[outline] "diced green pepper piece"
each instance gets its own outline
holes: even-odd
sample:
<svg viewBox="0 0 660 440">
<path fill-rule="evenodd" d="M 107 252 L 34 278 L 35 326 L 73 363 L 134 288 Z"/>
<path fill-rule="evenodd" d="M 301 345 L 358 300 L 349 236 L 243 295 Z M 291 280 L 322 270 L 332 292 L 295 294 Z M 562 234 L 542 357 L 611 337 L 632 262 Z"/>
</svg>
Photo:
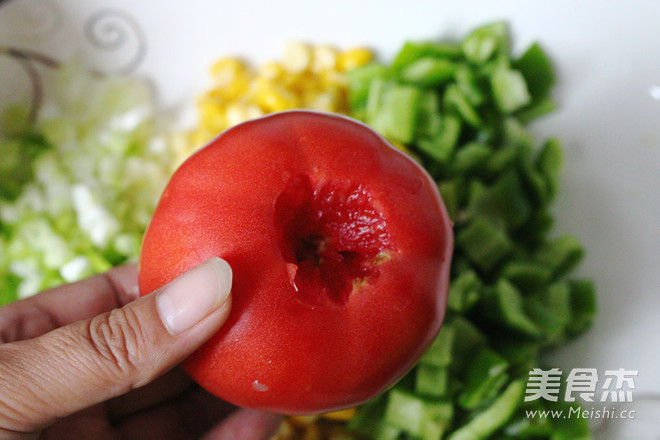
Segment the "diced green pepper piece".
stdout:
<svg viewBox="0 0 660 440">
<path fill-rule="evenodd" d="M 559 140 L 554 138 L 545 142 L 536 161 L 536 167 L 546 180 L 547 194 L 549 201 L 553 198 L 557 191 L 558 187 L 558 182 L 563 162 L 563 152 L 561 144 Z"/>
<path fill-rule="evenodd" d="M 557 109 L 557 103 L 550 97 L 544 97 L 537 101 L 533 101 L 530 105 L 516 112 L 515 115 L 522 123 L 527 124 L 544 115 L 551 113 Z"/>
<path fill-rule="evenodd" d="M 491 406 L 478 414 L 466 424 L 455 431 L 448 438 L 448 440 L 483 440 L 505 425 L 508 420 L 512 417 L 522 402 L 525 389 L 525 384 L 524 380 L 517 380 L 510 383 L 507 387 Z"/>
<path fill-rule="evenodd" d="M 445 367 L 451 363 L 452 357 L 452 349 L 454 337 L 454 328 L 449 325 L 444 325 L 441 329 L 429 348 L 419 361 L 422 364 L 426 364 L 441 367 Z"/>
<path fill-rule="evenodd" d="M 513 67 L 522 73 L 525 79 L 528 89 L 535 101 L 544 98 L 549 93 L 555 82 L 556 78 L 552 62 L 548 56 L 538 43 L 533 43 L 523 54 L 522 56 L 513 63 Z"/>
<path fill-rule="evenodd" d="M 373 81 L 367 104 L 367 123 L 389 139 L 406 144 L 412 141 L 415 133 L 420 100 L 422 96 L 422 91 L 416 87 L 386 82 Z"/>
<path fill-rule="evenodd" d="M 483 286 L 477 274 L 472 270 L 467 270 L 459 273 L 459 274 L 450 285 L 448 296 L 447 305 L 449 309 L 458 312 L 464 312 L 469 310 L 477 303 L 481 296 L 481 291 Z"/>
<path fill-rule="evenodd" d="M 478 64 L 482 64 L 491 58 L 497 52 L 502 52 L 507 53 L 509 49 L 508 44 L 508 29 L 506 23 L 502 22 L 496 22 L 478 28 L 474 30 L 466 37 L 461 46 L 465 56 L 471 63 Z"/>
<path fill-rule="evenodd" d="M 450 218 L 455 222 L 458 216 L 459 208 L 463 201 L 465 190 L 465 185 L 462 179 L 455 179 L 453 180 L 445 181 L 438 184 L 438 187 L 448 212 Z"/>
<path fill-rule="evenodd" d="M 462 51 L 458 45 L 450 43 L 443 43 L 428 41 L 416 42 L 406 41 L 392 62 L 390 68 L 396 72 L 400 71 L 407 66 L 424 57 L 447 58 L 457 58 Z"/>
<path fill-rule="evenodd" d="M 493 152 L 491 147 L 482 143 L 476 142 L 472 142 L 463 146 L 456 152 L 454 160 L 454 167 L 457 173 L 465 174 L 474 172 L 478 173 L 485 165 L 487 163 Z"/>
<path fill-rule="evenodd" d="M 456 116 L 447 113 L 442 119 L 442 125 L 440 133 L 432 139 L 420 139 L 417 145 L 421 151 L 427 154 L 436 161 L 442 164 L 448 163 L 456 147 L 461 130 L 461 120 Z"/>
<path fill-rule="evenodd" d="M 489 348 L 483 348 L 478 353 L 470 362 L 465 380 L 465 388 L 459 396 L 458 403 L 465 409 L 471 410 L 476 408 L 482 404 L 486 399 L 499 391 L 509 379 L 507 372 L 508 365 L 507 361 Z"/>
<path fill-rule="evenodd" d="M 486 97 L 488 92 L 478 81 L 473 69 L 467 63 L 461 63 L 456 67 L 455 74 L 455 83 L 457 86 L 466 97 L 472 105 L 476 107 L 479 106 L 486 101 Z"/>
<path fill-rule="evenodd" d="M 382 79 L 385 75 L 386 67 L 377 63 L 371 63 L 350 71 L 346 74 L 348 82 L 348 98 L 351 108 L 354 109 L 366 106 L 372 81 L 376 79 Z"/>
<path fill-rule="evenodd" d="M 518 71 L 514 70 L 503 64 L 499 64 L 494 70 L 490 78 L 491 89 L 497 105 L 500 110 L 504 113 L 511 113 L 525 106 L 531 102 L 531 97 L 528 91 L 523 75 Z"/>
<path fill-rule="evenodd" d="M 442 128 L 442 116 L 440 112 L 439 95 L 434 91 L 425 91 L 420 100 L 419 105 L 416 132 L 416 138 L 432 138 L 439 135 Z"/>
<path fill-rule="evenodd" d="M 453 408 L 450 403 L 424 399 L 400 388 L 394 388 L 388 394 L 388 401 L 385 414 L 385 420 L 387 424 L 394 426 L 404 431 L 414 437 L 426 439 L 440 439 L 444 432 L 448 428 L 453 415 Z"/>
<path fill-rule="evenodd" d="M 584 253 L 582 246 L 574 237 L 567 235 L 563 235 L 542 245 L 536 254 L 535 259 L 538 263 L 548 268 L 553 273 L 553 277 L 558 277 L 575 267 L 582 257 Z"/>
<path fill-rule="evenodd" d="M 550 419 L 555 429 L 549 440 L 591 440 L 591 430 L 589 424 L 589 418 L 574 416 L 570 417 L 557 417 Z M 570 403 L 562 401 L 556 402 L 546 401 L 549 410 L 562 411 L 565 415 L 578 412 L 582 410 L 580 406 L 576 403 Z"/>
<path fill-rule="evenodd" d="M 552 273 L 549 269 L 536 263 L 523 261 L 513 261 L 507 263 L 502 272 L 502 276 L 510 281 L 520 289 L 528 291 L 541 287 L 550 281 Z"/>
<path fill-rule="evenodd" d="M 563 282 L 559 282 L 551 285 L 542 291 L 537 292 L 526 300 L 526 310 L 529 315 L 542 330 L 548 342 L 554 344 L 560 342 L 564 337 L 564 332 L 571 320 L 570 293 L 567 283 Z"/>
<path fill-rule="evenodd" d="M 567 335 L 573 337 L 585 331 L 592 323 L 597 311 L 597 306 L 595 286 L 592 280 L 570 280 L 569 282 L 571 313 L 571 320 L 566 329 Z"/>
<path fill-rule="evenodd" d="M 491 269 L 512 251 L 512 245 L 504 230 L 485 218 L 479 216 L 474 218 L 464 229 L 459 232 L 456 238 L 457 246 L 464 251 L 473 262 L 482 269 L 487 271 Z"/>
<path fill-rule="evenodd" d="M 495 223 L 502 221 L 509 228 L 514 229 L 520 226 L 526 222 L 531 214 L 532 208 L 516 171 L 510 170 L 504 174 L 490 187 L 470 201 L 470 209 L 473 213 L 473 216 L 483 216 L 490 219 Z"/>
<path fill-rule="evenodd" d="M 450 84 L 446 89 L 444 97 L 445 108 L 449 111 L 454 110 L 457 112 L 466 123 L 474 127 L 478 127 L 483 124 L 479 115 L 469 101 L 463 94 L 456 84 Z"/>
<path fill-rule="evenodd" d="M 461 316 L 457 316 L 448 324 L 444 326 L 450 325 L 454 330 L 454 341 L 452 353 L 453 354 L 451 367 L 453 374 L 463 376 L 467 370 L 469 361 L 477 352 L 480 349 L 486 345 L 488 341 L 485 335 L 469 320 Z"/>
<path fill-rule="evenodd" d="M 402 434 L 400 429 L 387 424 L 384 419 L 387 402 L 387 395 L 383 394 L 360 406 L 356 413 L 349 422 L 348 426 L 349 430 L 363 436 L 387 440 L 396 440 Z"/>
<path fill-rule="evenodd" d="M 429 364 L 421 363 L 417 365 L 415 372 L 415 391 L 421 395 L 435 397 L 444 397 L 448 395 L 449 371 L 447 367 L 437 366 Z"/>
<path fill-rule="evenodd" d="M 536 324 L 526 313 L 522 296 L 518 290 L 510 283 L 504 279 L 500 279 L 495 286 L 493 290 L 487 298 L 487 312 L 491 315 L 492 319 L 512 329 L 533 337 L 541 336 L 542 332 Z"/>
<path fill-rule="evenodd" d="M 403 69 L 400 74 L 400 78 L 405 82 L 411 83 L 417 85 L 427 87 L 437 87 L 447 82 L 453 78 L 457 66 L 452 61 L 442 58 L 437 58 L 428 56 L 419 59 L 410 64 Z"/>
</svg>

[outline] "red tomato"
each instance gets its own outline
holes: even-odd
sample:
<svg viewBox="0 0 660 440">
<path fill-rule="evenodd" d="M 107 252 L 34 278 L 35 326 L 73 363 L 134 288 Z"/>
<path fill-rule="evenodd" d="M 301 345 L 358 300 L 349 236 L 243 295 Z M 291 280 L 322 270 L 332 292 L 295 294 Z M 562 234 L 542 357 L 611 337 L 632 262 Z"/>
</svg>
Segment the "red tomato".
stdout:
<svg viewBox="0 0 660 440">
<path fill-rule="evenodd" d="M 176 171 L 162 197 L 143 242 L 139 278 L 141 293 L 151 292 L 214 255 L 226 259 L 233 269 L 232 310 L 225 326 L 183 364 L 187 372 L 206 390 L 237 405 L 289 414 L 324 412 L 357 405 L 385 390 L 412 367 L 439 330 L 444 313 L 453 240 L 451 225 L 435 183 L 421 167 L 365 125 L 345 117 L 307 111 L 289 111 L 268 116 L 230 128 L 190 158 Z"/>
</svg>

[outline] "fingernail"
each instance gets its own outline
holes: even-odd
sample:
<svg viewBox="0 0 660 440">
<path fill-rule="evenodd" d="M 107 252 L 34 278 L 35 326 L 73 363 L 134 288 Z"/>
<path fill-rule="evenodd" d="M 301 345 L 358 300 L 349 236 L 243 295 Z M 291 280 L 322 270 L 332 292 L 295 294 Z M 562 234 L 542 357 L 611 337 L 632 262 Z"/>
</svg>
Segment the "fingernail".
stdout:
<svg viewBox="0 0 660 440">
<path fill-rule="evenodd" d="M 204 263 L 196 267 L 173 281 L 157 294 L 156 303 L 159 314 L 164 325 L 172 335 L 177 335 L 191 328 L 225 303 L 230 293 L 232 282 L 232 269 L 226 261 L 217 257 L 213 257 Z"/>
</svg>

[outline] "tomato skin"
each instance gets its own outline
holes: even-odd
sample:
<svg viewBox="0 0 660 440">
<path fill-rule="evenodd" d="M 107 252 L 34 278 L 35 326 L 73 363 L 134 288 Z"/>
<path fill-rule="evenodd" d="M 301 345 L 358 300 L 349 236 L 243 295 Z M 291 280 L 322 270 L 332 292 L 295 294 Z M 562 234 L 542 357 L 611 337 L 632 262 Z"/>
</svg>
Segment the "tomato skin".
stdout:
<svg viewBox="0 0 660 440">
<path fill-rule="evenodd" d="M 140 263 L 139 282 L 142 295 L 151 292 L 214 255 L 226 259 L 233 269 L 232 310 L 224 327 L 184 363 L 184 368 L 203 387 L 219 397 L 237 405 L 288 414 L 305 414 L 331 411 L 360 404 L 383 391 L 409 370 L 435 337 L 444 316 L 453 239 L 451 224 L 435 183 L 421 167 L 360 122 L 345 117 L 308 111 L 289 111 L 271 115 L 233 127 L 189 158 L 175 173 L 162 196 L 144 239 Z"/>
</svg>

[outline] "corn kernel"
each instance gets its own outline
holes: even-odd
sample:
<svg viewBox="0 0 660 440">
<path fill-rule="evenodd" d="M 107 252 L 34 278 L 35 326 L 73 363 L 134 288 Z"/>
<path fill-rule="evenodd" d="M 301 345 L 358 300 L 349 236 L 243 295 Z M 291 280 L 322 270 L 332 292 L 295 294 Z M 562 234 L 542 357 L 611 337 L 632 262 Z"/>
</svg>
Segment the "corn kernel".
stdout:
<svg viewBox="0 0 660 440">
<path fill-rule="evenodd" d="M 370 62 L 374 59 L 374 55 L 372 51 L 363 47 L 358 47 L 356 48 L 350 49 L 340 54 L 338 58 L 338 67 L 340 71 L 344 72 L 364 65 Z"/>
<path fill-rule="evenodd" d="M 319 93 L 313 100 L 306 102 L 306 106 L 310 108 L 315 110 L 331 112 L 335 109 L 339 107 L 338 100 L 336 94 L 329 92 Z"/>
<path fill-rule="evenodd" d="M 250 117 L 248 109 L 248 105 L 241 101 L 236 101 L 238 102 L 233 102 L 227 105 L 226 114 L 227 125 L 230 127 L 241 123 L 247 121 Z"/>
<path fill-rule="evenodd" d="M 349 420 L 356 414 L 356 408 L 349 408 L 342 410 L 336 411 L 324 414 L 324 416 L 322 417 L 332 420 L 344 421 Z"/>
<path fill-rule="evenodd" d="M 325 45 L 321 45 L 314 48 L 313 52 L 312 71 L 316 73 L 334 69 L 336 68 L 338 54 L 337 50 L 329 46 Z"/>
<path fill-rule="evenodd" d="M 210 70 L 211 75 L 215 83 L 219 86 L 223 86 L 233 81 L 237 77 L 246 75 L 247 67 L 241 60 L 234 58 L 223 58 L 214 63 Z"/>
<path fill-rule="evenodd" d="M 296 426 L 302 427 L 306 427 L 311 425 L 316 422 L 319 418 L 319 416 L 315 415 L 302 415 L 300 416 L 290 416 L 288 419 Z"/>
<path fill-rule="evenodd" d="M 276 112 L 291 109 L 298 107 L 298 100 L 295 94 L 292 93 L 284 87 L 273 85 L 262 87 L 257 94 L 257 102 L 265 111 Z"/>
<path fill-rule="evenodd" d="M 302 440 L 322 440 L 322 433 L 320 427 L 314 424 L 308 426 L 305 430 Z"/>
<path fill-rule="evenodd" d="M 298 73 L 306 71 L 310 66 L 312 56 L 312 52 L 309 46 L 303 43 L 297 42 L 293 42 L 286 45 L 285 55 L 283 64 L 288 70 L 294 73 Z"/>
<path fill-rule="evenodd" d="M 259 78 L 263 78 L 270 81 L 276 81 L 283 77 L 286 73 L 286 69 L 280 63 L 274 62 L 268 62 L 262 66 L 259 70 L 257 74 Z"/>
</svg>

